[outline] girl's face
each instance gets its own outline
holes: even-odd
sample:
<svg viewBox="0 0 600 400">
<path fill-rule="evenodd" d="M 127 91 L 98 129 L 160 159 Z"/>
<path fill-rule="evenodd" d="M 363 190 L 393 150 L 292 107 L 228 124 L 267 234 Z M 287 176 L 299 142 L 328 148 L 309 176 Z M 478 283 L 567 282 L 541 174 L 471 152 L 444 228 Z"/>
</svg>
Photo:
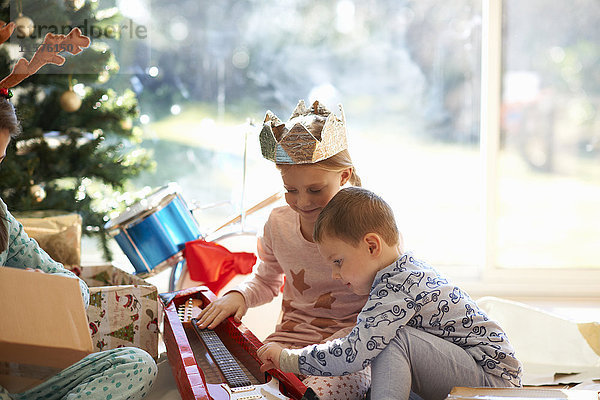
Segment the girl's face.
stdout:
<svg viewBox="0 0 600 400">
<path fill-rule="evenodd" d="M 284 187 L 286 191 L 285 197 L 286 201 L 291 208 L 299 214 L 302 222 L 314 224 L 320 212 L 323 208 L 348 180 L 351 174 L 351 169 L 349 168 L 340 172 L 327 171 L 316 166 L 308 164 L 306 165 L 292 165 L 282 170 L 282 176 Z"/>
<path fill-rule="evenodd" d="M 10 141 L 10 135 L 8 129 L 0 129 L 0 163 L 3 161 L 6 156 L 6 150 Z"/>
</svg>

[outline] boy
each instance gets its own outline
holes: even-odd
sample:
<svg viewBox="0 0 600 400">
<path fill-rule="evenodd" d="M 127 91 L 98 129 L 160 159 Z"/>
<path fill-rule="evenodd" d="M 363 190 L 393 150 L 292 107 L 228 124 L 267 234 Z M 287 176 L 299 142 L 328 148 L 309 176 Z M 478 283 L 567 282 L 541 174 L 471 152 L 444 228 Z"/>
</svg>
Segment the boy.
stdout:
<svg viewBox="0 0 600 400">
<path fill-rule="evenodd" d="M 425 399 L 444 399 L 454 386 L 519 387 L 522 367 L 502 329 L 485 315 L 465 292 L 450 283 L 431 267 L 415 258 L 409 253 L 403 254 L 402 240 L 390 206 L 373 192 L 357 187 L 349 187 L 339 191 L 321 212 L 315 224 L 314 239 L 322 256 L 331 264 L 333 277 L 340 280 L 357 294 L 369 294 L 369 299 L 357 318 L 357 323 L 348 336 L 325 343 L 296 350 L 285 349 L 273 343 L 260 347 L 258 355 L 264 363 L 261 369 L 280 368 L 284 371 L 313 375 L 343 375 L 360 370 L 371 364 L 371 398 L 378 400 L 391 399 L 408 399 L 411 390 Z"/>
</svg>

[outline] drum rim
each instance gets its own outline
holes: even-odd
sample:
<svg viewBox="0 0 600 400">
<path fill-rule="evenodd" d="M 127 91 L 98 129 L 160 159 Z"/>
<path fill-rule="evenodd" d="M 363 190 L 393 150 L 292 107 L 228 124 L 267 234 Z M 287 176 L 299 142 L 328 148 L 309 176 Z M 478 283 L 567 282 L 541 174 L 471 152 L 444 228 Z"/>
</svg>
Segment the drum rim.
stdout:
<svg viewBox="0 0 600 400">
<path fill-rule="evenodd" d="M 175 197 L 179 197 L 185 205 L 185 202 L 178 192 L 179 192 L 178 187 L 174 184 L 170 184 L 159 188 L 144 198 L 130 206 L 116 217 L 107 222 L 104 227 L 105 230 L 110 231 L 117 229 L 125 229 L 130 225 L 139 220 L 141 221 L 150 215 L 166 207 Z M 135 214 L 126 218 L 123 216 L 134 207 L 140 205 L 145 200 L 162 192 L 165 191 L 164 195 L 157 204 L 150 204 Z"/>
</svg>

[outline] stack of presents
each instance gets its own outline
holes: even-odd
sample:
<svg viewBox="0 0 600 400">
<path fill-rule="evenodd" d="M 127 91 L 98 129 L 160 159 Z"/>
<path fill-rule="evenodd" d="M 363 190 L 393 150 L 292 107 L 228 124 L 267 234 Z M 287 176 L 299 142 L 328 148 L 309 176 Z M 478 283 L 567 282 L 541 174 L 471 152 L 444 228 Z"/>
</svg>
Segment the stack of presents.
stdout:
<svg viewBox="0 0 600 400">
<path fill-rule="evenodd" d="M 14 216 L 22 223 L 27 234 L 37 240 L 40 245 L 51 257 L 71 270 L 87 283 L 90 293 L 90 303 L 88 309 L 84 309 L 78 282 L 74 280 L 47 274 L 39 274 L 12 268 L 0 268 L 0 301 L 2 305 L 3 325 L 0 329 L 0 384 L 14 393 L 35 385 L 89 353 L 122 347 L 139 347 L 158 359 L 159 319 L 158 293 L 155 286 L 110 264 L 82 266 L 80 258 L 82 223 L 80 215 L 51 212 L 33 212 Z M 33 328 L 23 316 L 26 312 L 36 315 Z M 63 307 L 68 301 L 74 307 Z M 38 379 L 28 379 L 38 375 Z"/>
</svg>

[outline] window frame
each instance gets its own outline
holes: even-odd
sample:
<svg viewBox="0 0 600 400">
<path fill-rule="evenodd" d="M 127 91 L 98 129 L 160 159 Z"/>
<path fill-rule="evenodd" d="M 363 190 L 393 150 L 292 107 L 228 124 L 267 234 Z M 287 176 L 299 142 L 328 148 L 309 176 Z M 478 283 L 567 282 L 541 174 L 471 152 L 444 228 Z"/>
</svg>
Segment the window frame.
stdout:
<svg viewBox="0 0 600 400">
<path fill-rule="evenodd" d="M 482 234 L 485 239 L 485 246 L 481 263 L 482 269 L 477 280 L 464 280 L 462 286 L 473 296 L 492 295 L 516 298 L 559 298 L 588 299 L 593 298 L 600 299 L 600 269 L 575 268 L 571 269 L 557 268 L 500 268 L 496 263 L 498 176 L 498 159 L 501 117 L 502 89 L 502 52 L 503 0 L 482 0 L 482 47 L 480 151 L 483 187 L 482 200 Z"/>
</svg>

